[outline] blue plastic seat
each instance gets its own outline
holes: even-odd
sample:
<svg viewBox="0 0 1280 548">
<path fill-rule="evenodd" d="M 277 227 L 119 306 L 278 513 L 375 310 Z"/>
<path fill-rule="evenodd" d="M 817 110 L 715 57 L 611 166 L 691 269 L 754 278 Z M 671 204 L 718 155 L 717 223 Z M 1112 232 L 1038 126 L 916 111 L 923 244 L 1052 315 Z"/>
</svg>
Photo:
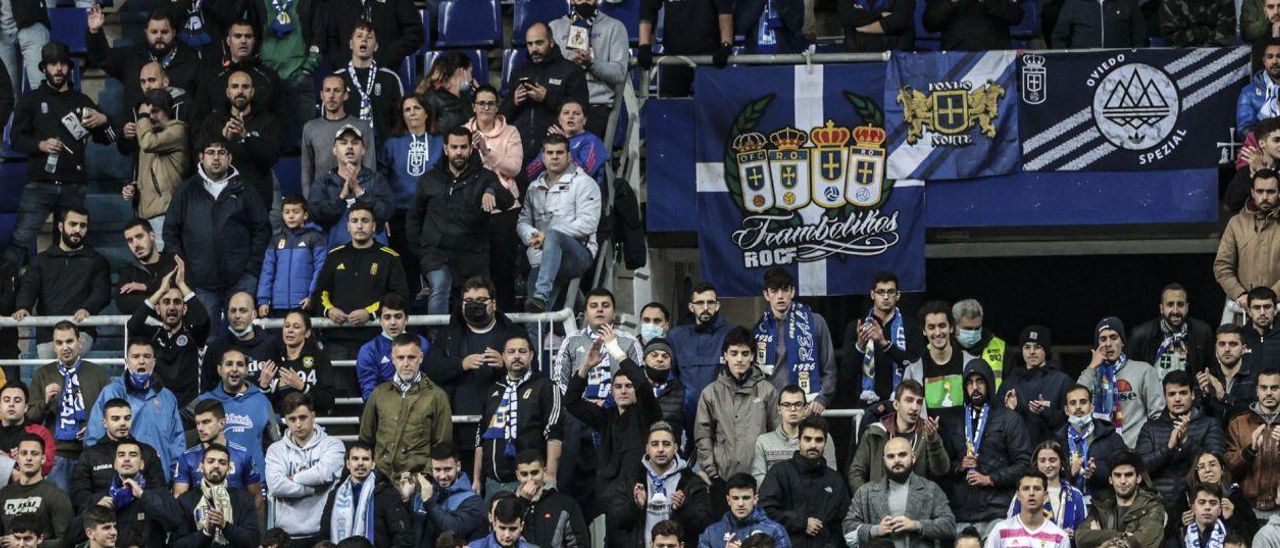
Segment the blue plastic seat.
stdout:
<svg viewBox="0 0 1280 548">
<path fill-rule="evenodd" d="M 49 15 L 51 26 L 51 40 L 62 42 L 67 45 L 72 54 L 82 55 L 87 52 L 87 9 L 71 7 L 57 7 L 49 10 Z"/>
<path fill-rule="evenodd" d="M 439 22 L 440 34 L 436 42 L 437 48 L 492 48 L 502 41 L 502 20 L 498 0 L 445 0 L 439 4 Z"/>
<path fill-rule="evenodd" d="M 639 12 L 640 8 L 640 0 L 622 0 L 616 3 L 605 0 L 598 3 L 598 7 L 601 12 L 617 19 L 622 22 L 627 31 L 630 45 L 638 45 L 639 32 L 638 32 L 640 16 Z"/>
<path fill-rule="evenodd" d="M 915 28 L 915 45 L 917 50 L 924 51 L 931 51 L 940 49 L 940 33 L 926 31 L 923 25 L 923 16 L 925 9 L 926 1 L 917 1 L 915 4 L 915 12 L 913 17 Z"/>
<path fill-rule="evenodd" d="M 563 16 L 568 12 L 570 3 L 566 0 L 515 0 L 513 4 L 514 13 L 511 45 L 520 46 L 525 45 L 525 34 L 527 30 L 533 23 L 538 22 L 548 23 Z"/>
<path fill-rule="evenodd" d="M 469 50 L 459 50 L 471 60 L 473 76 L 478 83 L 482 84 L 486 84 L 490 83 L 487 50 L 471 49 Z M 422 72 L 424 76 L 430 73 L 431 67 L 437 58 L 446 51 L 437 50 L 428 52 L 423 55 Z M 405 87 L 409 87 L 408 83 Z"/>
<path fill-rule="evenodd" d="M 429 9 L 421 9 L 420 12 L 424 28 L 424 40 L 416 53 L 420 55 L 425 53 L 430 50 L 434 39 L 432 17 Z"/>
<path fill-rule="evenodd" d="M 1024 11 L 1024 15 L 1021 21 L 1010 28 L 1013 47 L 1019 49 L 1026 49 L 1030 47 L 1030 42 L 1040 33 L 1042 9 L 1039 0 L 1023 0 L 1021 4 Z"/>
<path fill-rule="evenodd" d="M 512 48 L 503 51 L 501 57 L 501 87 L 500 92 L 503 96 L 507 96 L 511 88 L 512 76 L 516 69 L 528 62 L 528 58 L 524 49 Z"/>
</svg>

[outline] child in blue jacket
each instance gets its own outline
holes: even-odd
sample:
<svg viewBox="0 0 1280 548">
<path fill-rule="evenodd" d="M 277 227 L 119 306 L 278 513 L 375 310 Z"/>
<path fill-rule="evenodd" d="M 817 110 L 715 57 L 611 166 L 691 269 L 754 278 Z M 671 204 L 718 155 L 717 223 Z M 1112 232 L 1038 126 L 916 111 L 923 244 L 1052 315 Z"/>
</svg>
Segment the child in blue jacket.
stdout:
<svg viewBox="0 0 1280 548">
<path fill-rule="evenodd" d="M 258 311 L 260 316 L 281 315 L 290 309 L 311 309 L 310 297 L 313 293 L 328 252 L 326 236 L 313 225 L 308 223 L 309 211 L 306 199 L 299 195 L 292 195 L 285 199 L 282 206 L 283 230 L 275 235 L 266 249 L 257 292 Z"/>
</svg>

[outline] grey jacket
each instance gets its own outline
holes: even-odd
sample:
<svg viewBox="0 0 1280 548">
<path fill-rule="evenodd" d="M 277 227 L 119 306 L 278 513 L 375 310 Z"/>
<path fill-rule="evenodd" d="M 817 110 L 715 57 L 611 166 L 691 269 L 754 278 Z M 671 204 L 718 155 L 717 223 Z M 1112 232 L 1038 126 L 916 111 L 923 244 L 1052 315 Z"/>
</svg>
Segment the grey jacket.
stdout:
<svg viewBox="0 0 1280 548">
<path fill-rule="evenodd" d="M 788 437 L 783 431 L 781 421 L 773 431 L 762 434 L 756 438 L 751 468 L 751 473 L 759 486 L 762 482 L 767 472 L 773 465 L 791 458 L 798 449 L 798 437 Z M 836 462 L 834 448 L 834 442 L 828 434 L 824 455 L 828 467 L 836 471 Z"/>
<path fill-rule="evenodd" d="M 593 18 L 590 33 L 590 46 L 592 54 L 592 61 L 590 67 L 583 67 L 586 73 L 589 93 L 589 102 L 594 105 L 601 104 L 613 104 L 616 86 L 625 80 L 630 59 L 627 30 L 621 21 L 598 11 Z M 572 51 L 567 49 L 568 34 L 571 23 L 570 16 L 565 16 L 548 22 L 553 39 L 560 45 L 567 58 L 572 59 Z"/>
<path fill-rule="evenodd" d="M 1252 546 L 1255 548 L 1280 548 L 1280 515 L 1273 515 L 1266 524 L 1260 529 L 1254 538 Z"/>
<path fill-rule="evenodd" d="M 322 116 L 306 122 L 303 127 L 301 143 L 300 180 L 303 197 L 309 196 L 312 184 L 316 177 L 328 173 L 337 167 L 337 160 L 333 152 L 336 133 L 344 126 L 349 124 L 354 125 L 362 132 L 366 153 L 361 165 L 371 170 L 376 170 L 376 155 L 375 137 L 369 122 L 348 114 L 345 118 L 338 120 L 328 120 Z"/>
<path fill-rule="evenodd" d="M 837 379 L 837 367 L 831 334 L 827 324 L 822 316 L 816 312 L 812 312 L 813 324 L 813 336 L 818 354 L 817 364 L 821 372 L 820 379 L 821 385 L 817 400 L 827 407 L 831 406 L 836 391 Z M 773 367 L 773 364 L 760 364 L 770 381 L 779 392 L 788 385 L 792 383 L 791 376 L 786 367 Z M 779 324 L 779 333 L 784 329 L 785 325 Z M 770 372 L 768 368 L 774 368 Z"/>
<path fill-rule="evenodd" d="M 579 330 L 565 337 L 554 359 L 550 377 L 563 394 L 566 390 L 571 376 L 575 373 L 582 363 L 598 335 L 591 327 L 585 326 Z M 619 348 L 637 365 L 643 364 L 642 349 L 636 337 L 628 332 L 619 329 L 614 331 Z M 600 352 L 603 358 L 602 364 L 609 365 L 611 375 L 617 373 L 620 363 L 603 347 Z"/>
<path fill-rule="evenodd" d="M 776 404 L 777 391 L 765 378 L 759 368 L 753 365 L 746 375 L 745 381 L 740 384 L 731 376 L 726 367 L 721 368 L 715 381 L 704 389 L 698 400 L 694 430 L 697 461 L 709 478 L 726 480 L 736 473 L 750 473 L 755 441 L 758 436 L 775 428 L 780 422 Z"/>
<path fill-rule="evenodd" d="M 893 537 L 896 546 L 942 546 L 954 537 L 955 520 L 944 493 L 938 485 L 912 472 L 908 480 L 907 517 L 919 523 L 920 529 L 907 534 Z M 885 479 L 864 484 L 855 494 L 843 525 L 845 540 L 850 546 L 857 546 L 879 536 L 878 525 L 882 518 L 891 515 L 888 508 L 889 480 Z"/>
<path fill-rule="evenodd" d="M 521 241 L 527 245 L 535 232 L 547 233 L 552 230 L 561 232 L 584 244 L 594 257 L 598 246 L 596 235 L 602 212 L 602 200 L 600 188 L 596 181 L 575 165 L 570 167 L 556 182 L 548 181 L 546 172 L 528 186 L 525 207 L 520 210 L 517 231 Z M 527 251 L 531 265 L 540 265 L 542 250 L 529 247 Z"/>
</svg>

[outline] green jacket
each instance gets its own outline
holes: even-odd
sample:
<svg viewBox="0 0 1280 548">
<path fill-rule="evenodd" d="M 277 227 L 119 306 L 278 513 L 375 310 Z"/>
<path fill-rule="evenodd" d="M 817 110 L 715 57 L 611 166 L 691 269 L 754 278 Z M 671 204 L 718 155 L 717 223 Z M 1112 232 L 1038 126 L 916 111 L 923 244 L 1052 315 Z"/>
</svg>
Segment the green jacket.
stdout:
<svg viewBox="0 0 1280 548">
<path fill-rule="evenodd" d="M 1270 23 L 1265 14 L 1264 9 L 1265 0 L 1244 0 L 1241 6 L 1240 25 L 1240 32 L 1246 43 L 1251 43 L 1270 36 Z"/>
<path fill-rule="evenodd" d="M 1131 548 L 1158 548 L 1163 538 L 1166 515 L 1161 496 L 1155 491 L 1145 488 L 1140 488 L 1134 503 L 1124 515 L 1122 524 L 1115 524 L 1116 508 L 1116 500 L 1114 496 L 1094 498 L 1091 508 L 1084 521 L 1076 530 L 1075 538 L 1078 548 L 1091 548 L 1099 546 L 1112 539 L 1127 538 Z M 1095 520 L 1100 528 L 1093 529 L 1092 524 Z"/>
<path fill-rule="evenodd" d="M 848 469 L 847 478 L 852 492 L 857 493 L 860 487 L 869 482 L 877 482 L 887 478 L 883 458 L 885 445 L 897 433 L 896 413 L 890 413 L 878 422 L 871 424 L 863 435 Z M 944 477 L 948 471 L 950 460 L 946 452 L 940 434 L 931 439 L 921 433 L 913 441 L 913 448 L 917 455 L 913 471 L 917 475 L 924 478 L 935 479 Z"/>
<path fill-rule="evenodd" d="M 52 400 L 45 400 L 45 387 L 51 384 L 63 385 L 64 377 L 58 370 L 58 362 L 54 361 L 39 368 L 33 373 L 29 387 L 27 420 L 45 426 L 51 434 L 55 434 L 61 393 Z M 79 372 L 79 380 L 85 408 L 86 427 L 89 413 L 103 388 L 113 380 L 102 367 L 82 359 Z M 82 443 L 78 441 L 56 441 L 57 455 L 76 460 L 82 449 Z"/>
<path fill-rule="evenodd" d="M 401 394 L 394 381 L 385 382 L 376 387 L 367 401 L 360 423 L 359 440 L 375 446 L 376 471 L 390 478 L 398 478 L 400 473 L 415 468 L 429 467 L 430 452 L 437 443 L 453 439 L 451 407 L 445 392 L 424 376 L 421 381 L 412 385 L 406 393 Z"/>
</svg>

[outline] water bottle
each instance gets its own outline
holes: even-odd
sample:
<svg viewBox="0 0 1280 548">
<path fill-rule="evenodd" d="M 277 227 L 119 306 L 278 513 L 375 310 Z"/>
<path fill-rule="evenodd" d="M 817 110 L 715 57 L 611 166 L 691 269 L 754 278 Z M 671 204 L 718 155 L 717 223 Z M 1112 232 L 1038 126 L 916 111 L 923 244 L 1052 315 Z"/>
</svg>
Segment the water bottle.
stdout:
<svg viewBox="0 0 1280 548">
<path fill-rule="evenodd" d="M 44 169 L 48 173 L 55 173 L 56 171 L 60 153 L 56 152 L 48 155 Z"/>
</svg>

